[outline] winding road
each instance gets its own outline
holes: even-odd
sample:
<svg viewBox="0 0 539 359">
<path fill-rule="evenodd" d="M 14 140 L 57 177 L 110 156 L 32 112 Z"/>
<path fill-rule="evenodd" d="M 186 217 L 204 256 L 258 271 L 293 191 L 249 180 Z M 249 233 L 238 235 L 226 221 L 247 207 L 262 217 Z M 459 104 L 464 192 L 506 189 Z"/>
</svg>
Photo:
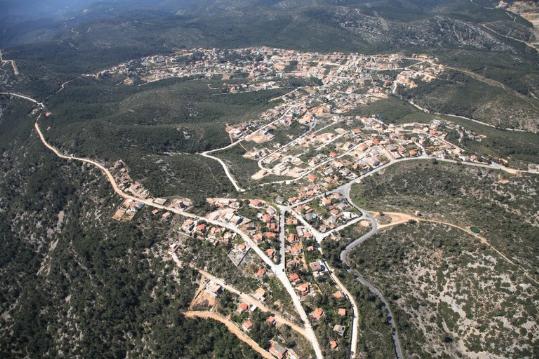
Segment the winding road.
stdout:
<svg viewBox="0 0 539 359">
<path fill-rule="evenodd" d="M 157 204 L 151 199 L 143 199 L 127 194 L 120 188 L 111 172 L 102 164 L 93 160 L 72 155 L 65 155 L 47 141 L 39 125 L 42 114 L 41 112 L 34 123 L 35 130 L 43 145 L 61 159 L 77 161 L 96 167 L 104 174 L 116 194 L 123 198 L 135 201 L 157 209 L 168 211 L 185 217 L 204 222 L 227 229 L 239 235 L 242 239 L 262 260 L 272 271 L 282 284 L 290 296 L 295 308 L 304 324 L 304 335 L 312 345 L 317 359 L 323 358 L 322 350 L 311 324 L 310 320 L 285 272 L 284 237 L 284 230 L 281 236 L 281 263 L 275 264 L 256 244 L 250 237 L 233 224 L 210 219 L 172 207 Z M 383 302 L 389 313 L 389 322 L 392 327 L 392 336 L 397 359 L 404 358 L 394 317 L 388 301 L 378 289 L 358 272 L 350 267 L 349 259 L 350 253 L 358 248 L 367 240 L 378 233 L 378 223 L 368 212 L 356 206 L 349 197 L 352 184 L 360 182 L 364 178 L 372 175 L 398 162 L 434 158 L 424 155 L 419 157 L 396 160 L 391 161 L 331 191 L 343 193 L 347 199 L 363 215 L 356 220 L 366 219 L 372 224 L 369 232 L 347 245 L 345 249 L 340 253 L 340 259 L 359 282 L 365 286 Z M 359 314 L 358 307 L 353 297 L 337 277 L 329 266 L 332 278 L 351 301 L 354 313 L 351 347 L 352 358 L 356 357 L 358 340 Z M 218 161 L 224 169 L 225 173 L 237 192 L 246 192 L 236 180 L 225 162 L 212 154 L 232 148 L 244 140 L 245 136 L 222 148 L 201 153 L 202 156 Z M 466 165 L 502 170 L 510 173 L 527 172 L 535 172 L 516 170 L 497 164 L 487 164 L 464 162 L 435 158 L 440 162 L 460 163 Z M 46 108 L 44 103 L 27 96 L 15 93 L 5 92 L 0 92 L 0 95 L 12 96 L 31 102 L 39 107 L 43 112 Z M 281 214 L 280 226 L 283 230 L 285 213 L 289 212 L 305 225 L 303 217 L 299 215 L 290 207 L 280 206 Z M 432 112 L 415 104 L 410 100 L 410 104 L 424 112 L 441 115 L 457 117 L 491 127 L 495 126 L 465 117 Z M 251 134 L 258 132 L 279 121 L 293 108 L 293 103 L 279 118 L 255 130 Z M 319 242 L 330 234 L 313 233 Z M 274 183 L 292 183 L 304 177 L 304 175 L 294 180 L 278 181 Z M 325 194 L 322 193 L 293 206 L 308 202 Z M 504 129 L 510 131 L 522 131 L 513 129 Z M 61 86 L 62 90 L 67 83 Z"/>
<path fill-rule="evenodd" d="M 97 167 L 105 176 L 116 194 L 123 198 L 135 201 L 156 209 L 167 211 L 189 218 L 227 229 L 239 235 L 242 239 L 262 260 L 272 271 L 282 284 L 289 294 L 296 310 L 300 316 L 304 324 L 305 333 L 311 344 L 315 353 L 317 359 L 322 359 L 323 355 L 320 345 L 310 322 L 310 320 L 285 272 L 281 266 L 276 264 L 258 247 L 254 241 L 236 226 L 230 223 L 213 220 L 203 217 L 171 207 L 154 203 L 152 199 L 143 199 L 128 194 L 120 188 L 111 172 L 102 164 L 96 161 L 86 158 L 69 155 L 65 155 L 47 141 L 39 125 L 39 121 L 42 115 L 40 113 L 35 122 L 34 127 L 39 138 L 43 145 L 61 159 L 77 161 Z M 9 93 L 1 92 L 0 95 L 8 95 L 20 98 L 31 102 L 39 106 L 40 110 L 45 110 L 45 104 L 27 96 L 14 93 Z"/>
<path fill-rule="evenodd" d="M 63 154 L 58 150 L 47 142 L 39 126 L 39 116 L 35 123 L 35 129 L 42 143 L 57 156 L 62 159 L 79 161 L 85 163 L 90 164 L 100 169 L 105 175 L 116 193 L 124 199 L 128 199 L 142 203 L 150 207 L 167 211 L 189 218 L 205 222 L 217 226 L 225 228 L 238 234 L 243 240 L 266 264 L 274 273 L 281 282 L 291 297 L 294 305 L 305 326 L 305 331 L 314 349 L 317 358 L 322 359 L 323 355 L 318 340 L 310 323 L 309 318 L 304 309 L 293 287 L 282 268 L 274 263 L 254 242 L 254 241 L 243 232 L 235 225 L 205 218 L 171 207 L 156 204 L 150 199 L 143 199 L 127 194 L 119 188 L 115 179 L 109 170 L 101 164 L 95 161 L 89 159 Z"/>
<path fill-rule="evenodd" d="M 207 158 L 212 159 L 220 163 L 223 168 L 225 172 L 225 173 L 237 192 L 245 192 L 245 188 L 244 190 L 237 182 L 233 176 L 230 170 L 224 161 L 217 157 L 211 155 L 211 152 L 212 153 L 234 147 L 239 142 L 237 141 L 223 148 L 218 149 L 214 150 L 208 151 L 201 153 L 202 156 Z"/>
<path fill-rule="evenodd" d="M 235 294 L 240 297 L 241 301 L 250 305 L 253 305 L 260 309 L 263 312 L 269 313 L 274 317 L 276 322 L 282 324 L 286 325 L 304 337 L 308 340 L 310 339 L 305 332 L 304 328 L 300 327 L 295 323 L 288 319 L 282 314 L 273 310 L 249 294 L 245 293 L 226 283 L 226 281 L 198 268 L 197 270 L 201 275 L 209 280 L 218 284 L 225 289 L 230 292 Z"/>
<path fill-rule="evenodd" d="M 376 295 L 385 306 L 389 314 L 388 321 L 392 328 L 392 338 L 394 346 L 395 355 L 397 359 L 402 359 L 404 358 L 398 333 L 398 329 L 394 319 L 395 318 L 388 301 L 379 289 L 364 277 L 356 270 L 351 268 L 349 257 L 352 251 L 356 250 L 358 248 L 366 241 L 378 233 L 378 223 L 375 218 L 371 216 L 368 212 L 355 205 L 351 199 L 350 194 L 351 186 L 347 186 L 342 190 L 347 199 L 350 204 L 363 213 L 363 218 L 365 218 L 371 223 L 371 229 L 367 233 L 348 244 L 340 254 L 340 260 L 349 268 L 348 271 L 353 274 L 357 281 L 368 288 L 372 293 Z"/>
<path fill-rule="evenodd" d="M 254 134 L 274 124 L 281 120 L 290 112 L 293 107 L 293 103 L 280 117 L 273 121 L 259 128 L 235 141 L 224 147 L 216 149 L 203 152 L 200 154 L 204 157 L 212 159 L 220 163 L 223 168 L 225 173 L 237 192 L 246 192 L 238 183 L 232 174 L 228 166 L 224 161 L 217 157 L 212 155 L 214 153 L 227 150 L 234 147 L 240 143 L 245 140 L 246 137 Z"/>
</svg>

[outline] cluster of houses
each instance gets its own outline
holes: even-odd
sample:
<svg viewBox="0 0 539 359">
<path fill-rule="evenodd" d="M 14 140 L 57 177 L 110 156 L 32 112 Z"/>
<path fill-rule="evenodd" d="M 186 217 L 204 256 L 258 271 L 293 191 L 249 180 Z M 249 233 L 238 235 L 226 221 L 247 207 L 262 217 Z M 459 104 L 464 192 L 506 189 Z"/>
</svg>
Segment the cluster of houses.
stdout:
<svg viewBox="0 0 539 359">
<path fill-rule="evenodd" d="M 237 236 L 234 232 L 229 231 L 222 227 L 212 225 L 205 222 L 186 218 L 180 227 L 181 230 L 193 238 L 201 240 L 205 240 L 215 245 L 223 245 L 228 247 L 233 241 Z"/>
<path fill-rule="evenodd" d="M 258 309 L 256 305 L 240 302 L 237 307 L 236 313 L 240 315 L 246 313 L 247 317 L 241 317 L 241 329 L 247 333 L 251 332 L 255 324 L 251 315 L 251 313 Z M 299 359 L 299 357 L 294 350 L 280 343 L 278 339 L 274 338 L 270 342 L 268 352 L 277 358 L 290 359 Z M 266 293 L 266 291 L 263 287 L 259 287 L 251 296 L 260 302 L 264 302 Z M 277 321 L 275 315 L 269 315 L 265 320 L 266 325 L 273 327 L 277 325 Z"/>
<path fill-rule="evenodd" d="M 315 327 L 319 325 L 327 326 L 331 329 L 325 332 L 328 337 L 326 338 L 329 351 L 338 351 L 344 339 L 344 336 L 349 325 L 345 324 L 350 321 L 347 318 L 349 314 L 347 309 L 344 305 L 346 299 L 344 295 L 341 291 L 337 290 L 332 295 L 338 306 L 337 308 L 327 307 L 325 311 L 323 307 L 316 307 L 310 314 L 311 319 Z M 335 312 L 337 318 L 325 318 L 328 316 L 327 311 Z"/>
<path fill-rule="evenodd" d="M 331 189 L 343 181 L 350 181 L 367 172 L 394 159 L 419 156 L 423 153 L 421 147 L 413 141 L 421 140 L 409 135 L 407 139 L 404 134 L 390 138 L 384 133 L 384 124 L 373 118 L 356 117 L 352 119 L 340 117 L 332 117 L 326 120 L 319 119 L 319 130 L 307 132 L 283 146 L 276 143 L 269 143 L 263 147 L 255 146 L 247 151 L 244 156 L 249 159 L 258 160 L 261 169 L 251 177 L 258 180 L 269 175 L 284 176 L 299 179 L 305 178 L 312 183 L 316 182 L 324 189 Z M 347 130 L 339 125 L 346 125 Z M 281 122 L 275 125 L 284 126 Z"/>
<path fill-rule="evenodd" d="M 268 205 L 265 201 L 258 199 L 252 199 L 244 202 L 236 199 L 222 198 L 208 198 L 207 202 L 215 209 L 206 214 L 206 219 L 235 225 L 252 239 L 266 254 L 272 260 L 277 263 L 279 259 L 279 215 L 275 208 Z M 181 230 L 192 237 L 208 241 L 213 244 L 221 244 L 230 248 L 229 257 L 236 266 L 240 265 L 250 249 L 243 241 L 239 240 L 237 234 L 222 227 L 209 224 L 205 221 L 201 221 L 187 218 L 181 226 Z"/>
<path fill-rule="evenodd" d="M 343 121 L 348 130 L 336 126 L 330 131 L 309 134 L 292 141 L 294 146 L 284 146 L 261 160 L 266 174 L 278 174 L 296 178 L 298 190 L 281 203 L 295 204 L 313 196 L 333 189 L 344 183 L 354 180 L 393 161 L 419 157 L 447 159 L 488 164 L 494 161 L 490 158 L 467 153 L 456 144 L 445 139 L 449 131 L 461 131 L 460 127 L 450 122 L 436 120 L 429 124 L 419 123 L 410 123 L 402 125 L 386 124 L 373 117 L 357 117 Z M 470 133 L 465 136 L 477 136 Z M 298 154 L 298 148 L 303 149 Z M 258 147 L 259 152 L 264 151 Z"/>
<path fill-rule="evenodd" d="M 255 143 L 261 143 L 269 141 L 273 138 L 272 131 L 275 127 L 270 126 L 269 124 L 278 122 L 279 119 L 285 120 L 290 116 L 289 114 L 291 111 L 290 104 L 281 103 L 259 114 L 258 117 L 249 121 L 236 124 L 230 124 L 225 127 L 225 129 L 229 136 L 232 142 L 244 138 Z"/>
<path fill-rule="evenodd" d="M 201 306 L 211 308 L 210 310 L 214 311 L 218 310 L 217 303 L 219 297 L 223 291 L 223 287 L 218 283 L 212 280 L 208 280 L 202 283 L 202 290 L 198 291 L 191 303 L 190 307 L 193 308 Z M 230 316 L 241 329 L 248 334 L 254 329 L 255 323 L 252 314 L 259 309 L 257 305 L 240 300 L 237 304 L 235 311 L 236 316 Z M 279 339 L 273 338 L 270 342 L 268 350 L 271 354 L 278 358 L 291 359 L 298 359 L 300 358 L 293 349 L 287 347 L 280 343 Z M 263 287 L 259 287 L 251 295 L 251 297 L 261 303 L 264 303 L 266 298 L 266 289 Z M 273 327 L 278 325 L 275 315 L 269 315 L 265 320 L 266 325 Z"/>
<path fill-rule="evenodd" d="M 285 249 L 286 261 L 285 261 L 287 276 L 289 280 L 302 300 L 315 294 L 311 285 L 302 274 L 309 270 L 305 257 L 305 252 L 314 252 L 316 249 L 312 233 L 306 228 L 298 224 L 298 220 L 293 216 L 288 216 L 285 223 L 286 227 Z"/>
<path fill-rule="evenodd" d="M 232 49 L 205 49 L 201 48 L 180 50 L 168 56 L 160 55 L 149 56 L 123 63 L 90 76 L 98 78 L 122 76 L 126 79 L 126 84 L 147 83 L 175 77 L 192 77 L 221 78 L 224 82 L 240 78 L 247 81 L 246 88 L 236 88 L 237 84 L 231 83 L 227 86 L 234 90 L 262 89 L 276 87 L 278 81 L 289 78 L 319 78 L 324 84 L 343 83 L 347 79 L 345 91 L 351 84 L 362 86 L 368 81 L 372 81 L 376 73 L 390 73 L 384 70 L 401 70 L 407 59 L 400 54 L 367 56 L 359 54 L 337 53 L 324 54 L 313 52 L 302 52 L 264 47 Z M 436 67 L 431 61 L 425 61 L 420 67 L 401 76 L 400 82 L 405 84 L 414 79 L 429 80 L 429 76 L 434 76 Z M 413 57 L 418 63 L 430 59 L 422 57 Z"/>
<path fill-rule="evenodd" d="M 298 359 L 300 358 L 296 353 L 295 351 L 282 345 L 278 342 L 274 340 L 270 341 L 270 346 L 268 350 L 270 354 L 274 355 L 276 358 L 281 359 Z"/>
<path fill-rule="evenodd" d="M 317 307 L 310 313 L 310 317 L 315 327 L 319 325 L 329 326 L 330 330 L 325 333 L 330 336 L 326 338 L 327 340 L 328 349 L 331 351 L 335 351 L 339 350 L 341 344 L 344 340 L 344 336 L 348 327 L 345 323 L 347 322 L 348 310 L 344 305 L 345 297 L 341 291 L 337 290 L 331 295 L 336 301 L 339 307 L 335 308 L 327 308 Z M 336 312 L 337 319 L 330 320 L 327 316 L 327 311 Z"/>
<path fill-rule="evenodd" d="M 335 192 L 319 198 L 307 203 L 298 206 L 294 208 L 306 221 L 320 232 L 323 233 L 341 226 L 359 217 L 358 212 L 349 204 L 344 195 L 337 192 Z"/>
<path fill-rule="evenodd" d="M 268 204 L 264 201 L 259 199 L 252 199 L 248 201 L 248 208 L 256 210 L 255 220 L 240 226 L 241 229 L 262 249 L 263 249 L 266 255 L 275 262 L 279 262 L 279 249 L 280 245 L 279 240 L 279 215 L 276 209 Z"/>
</svg>

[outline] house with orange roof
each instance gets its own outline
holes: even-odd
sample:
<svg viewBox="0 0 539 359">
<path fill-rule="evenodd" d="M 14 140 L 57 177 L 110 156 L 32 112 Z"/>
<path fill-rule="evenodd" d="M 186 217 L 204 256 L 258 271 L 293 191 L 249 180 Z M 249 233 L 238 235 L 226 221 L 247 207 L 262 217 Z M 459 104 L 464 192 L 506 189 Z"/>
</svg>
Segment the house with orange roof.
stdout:
<svg viewBox="0 0 539 359">
<path fill-rule="evenodd" d="M 237 312 L 242 313 L 247 312 L 249 309 L 249 305 L 246 303 L 239 303 L 237 310 Z"/>
<path fill-rule="evenodd" d="M 249 318 L 242 323 L 242 329 L 247 332 L 251 330 L 253 326 L 253 323 Z"/>
<path fill-rule="evenodd" d="M 266 223 L 270 223 L 272 219 L 272 216 L 268 213 L 264 213 L 261 218 L 262 221 Z"/>
<path fill-rule="evenodd" d="M 257 271 L 255 275 L 256 275 L 257 278 L 263 278 L 266 273 L 266 269 L 264 267 L 260 267 Z"/>
<path fill-rule="evenodd" d="M 296 218 L 294 217 L 288 217 L 286 221 L 286 224 L 289 225 L 297 225 L 298 222 Z"/>
<path fill-rule="evenodd" d="M 294 284 L 298 281 L 300 280 L 300 276 L 296 273 L 292 273 L 288 275 L 288 278 L 292 284 Z"/>
<path fill-rule="evenodd" d="M 290 247 L 290 254 L 294 256 L 301 254 L 303 250 L 303 246 L 302 243 L 296 243 Z"/>
<path fill-rule="evenodd" d="M 277 323 L 276 322 L 275 316 L 270 316 L 266 319 L 266 323 L 271 326 L 273 326 Z"/>
<path fill-rule="evenodd" d="M 263 239 L 263 234 L 261 233 L 256 233 L 256 234 L 252 236 L 252 238 L 255 242 L 260 243 Z"/>
<path fill-rule="evenodd" d="M 270 347 L 268 351 L 269 351 L 269 353 L 280 359 L 284 358 L 285 355 L 287 351 L 287 348 L 284 347 L 278 343 L 274 341 L 271 341 Z"/>
<path fill-rule="evenodd" d="M 331 198 L 327 197 L 323 197 L 321 200 L 322 205 L 327 206 L 331 205 L 332 203 L 332 202 Z"/>
<path fill-rule="evenodd" d="M 249 205 L 253 207 L 260 207 L 264 205 L 264 201 L 263 201 L 259 199 L 252 199 L 249 201 Z"/>
<path fill-rule="evenodd" d="M 316 320 L 320 320 L 324 315 L 324 310 L 322 308 L 318 307 L 311 313 L 312 318 Z"/>
<path fill-rule="evenodd" d="M 297 235 L 292 233 L 290 233 L 287 237 L 287 241 L 290 243 L 295 243 L 298 239 Z"/>
<path fill-rule="evenodd" d="M 196 230 L 202 233 L 204 233 L 206 229 L 206 224 L 204 223 L 199 223 L 198 225 L 197 223 Z"/>
<path fill-rule="evenodd" d="M 309 294 L 310 289 L 310 285 L 307 283 L 302 283 L 297 286 L 296 289 L 301 296 L 305 296 Z"/>
</svg>

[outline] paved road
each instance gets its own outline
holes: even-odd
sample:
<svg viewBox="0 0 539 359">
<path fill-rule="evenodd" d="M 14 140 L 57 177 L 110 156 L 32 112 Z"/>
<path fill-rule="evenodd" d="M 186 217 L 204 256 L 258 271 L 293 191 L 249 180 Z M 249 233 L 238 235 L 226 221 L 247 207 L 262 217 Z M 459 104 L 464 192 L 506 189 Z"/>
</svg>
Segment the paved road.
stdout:
<svg viewBox="0 0 539 359">
<path fill-rule="evenodd" d="M 344 250 L 340 254 L 340 261 L 350 268 L 349 270 L 361 284 L 365 286 L 383 302 L 389 313 L 389 322 L 392 327 L 392 338 L 394 346 L 395 355 L 397 359 L 402 359 L 404 358 L 398 333 L 398 329 L 394 319 L 394 316 L 388 301 L 377 287 L 375 286 L 364 277 L 356 270 L 352 269 L 349 260 L 349 256 L 351 252 L 361 246 L 366 241 L 378 233 L 378 223 L 368 212 L 356 206 L 350 198 L 350 185 L 341 190 L 346 197 L 349 203 L 362 213 L 364 218 L 368 220 L 371 224 L 371 228 L 369 232 L 347 245 Z"/>
<path fill-rule="evenodd" d="M 246 190 L 239 186 L 239 185 L 231 173 L 226 163 L 219 158 L 211 155 L 210 153 L 214 152 L 215 150 L 211 151 L 208 151 L 201 153 L 202 156 L 219 162 L 223 168 L 225 172 L 226 175 L 234 187 L 237 192 L 246 192 L 244 191 Z M 219 149 L 219 150 L 223 150 L 226 148 L 221 148 L 223 149 Z M 235 145 L 236 143 L 232 144 Z M 231 145 L 228 146 L 232 147 Z"/>
<path fill-rule="evenodd" d="M 228 166 L 224 161 L 217 157 L 212 155 L 214 153 L 226 150 L 234 147 L 243 141 L 248 135 L 246 135 L 241 138 L 224 147 L 208 151 L 203 152 L 200 154 L 204 157 L 212 159 L 219 162 L 224 169 L 225 173 L 237 192 L 246 192 L 238 183 L 232 174 Z M 291 110 L 294 104 L 292 104 L 280 117 L 273 121 L 257 129 L 249 134 L 251 135 L 260 131 L 266 128 L 279 121 L 287 115 Z"/>
<path fill-rule="evenodd" d="M 359 337 L 359 309 L 356 300 L 344 285 L 335 274 L 333 269 L 328 263 L 324 261 L 325 264 L 329 271 L 330 271 L 331 277 L 340 289 L 348 299 L 352 305 L 353 313 L 352 330 L 352 334 L 350 351 L 351 353 L 350 358 L 353 359 L 358 357 L 357 349 Z"/>
<path fill-rule="evenodd" d="M 232 224 L 209 219 L 202 217 L 171 207 L 156 204 L 150 199 L 142 199 L 128 194 L 121 190 L 118 186 L 115 179 L 109 170 L 101 164 L 93 160 L 69 155 L 65 155 L 47 142 L 39 126 L 39 117 L 35 124 L 35 128 L 42 143 L 57 156 L 63 159 L 70 160 L 74 160 L 93 165 L 100 169 L 105 175 L 116 193 L 124 199 L 128 199 L 142 203 L 150 207 L 172 212 L 195 220 L 201 221 L 230 230 L 238 234 L 243 240 L 266 264 L 274 273 L 281 282 L 290 295 L 294 305 L 305 325 L 305 331 L 313 346 L 317 358 L 324 358 L 322 353 L 318 340 L 310 323 L 310 320 L 303 307 L 293 287 L 282 268 L 274 263 L 247 235 L 236 226 Z"/>
<path fill-rule="evenodd" d="M 496 163 L 490 164 L 484 164 L 480 163 L 459 161 L 434 157 L 426 155 L 421 155 L 423 156 L 415 157 L 403 158 L 391 161 L 383 165 L 376 168 L 371 171 L 336 188 L 330 191 L 321 193 L 315 196 L 308 198 L 289 207 L 289 211 L 293 212 L 292 208 L 305 204 L 317 198 L 319 198 L 332 193 L 339 192 L 345 194 L 349 192 L 352 185 L 361 182 L 363 179 L 373 175 L 397 163 L 404 162 L 422 160 L 435 160 L 439 162 L 443 162 L 463 165 L 468 166 L 499 170 L 512 174 L 524 173 L 533 174 L 539 174 L 537 171 L 521 170 L 508 167 Z"/>
<path fill-rule="evenodd" d="M 45 107 L 45 105 L 43 103 L 36 100 L 27 96 L 15 93 L 5 92 L 0 92 L 0 95 L 6 95 L 20 98 L 31 102 L 37 105 L 42 109 L 46 108 Z"/>
<path fill-rule="evenodd" d="M 349 270 L 355 276 L 356 280 L 369 289 L 372 293 L 376 295 L 385 306 L 388 312 L 388 321 L 392 328 L 392 337 L 394 348 L 395 357 L 398 359 L 403 359 L 404 357 L 402 350 L 397 327 L 394 318 L 395 318 L 392 311 L 388 301 L 376 286 L 375 286 L 358 272 L 355 270 Z"/>
<path fill-rule="evenodd" d="M 384 213 L 391 213 L 408 216 L 408 220 L 414 220 L 420 222 L 432 223 L 439 224 L 451 227 L 461 231 L 475 238 L 495 252 L 502 258 L 507 262 L 517 267 L 522 271 L 525 276 L 536 284 L 539 284 L 539 282 L 530 274 L 528 270 L 508 257 L 491 244 L 488 239 L 480 235 L 475 233 L 468 229 L 452 223 L 447 222 L 408 215 L 403 213 L 389 212 Z M 404 221 L 392 222 L 386 225 L 378 227 L 389 227 L 405 223 L 408 221 Z"/>
<path fill-rule="evenodd" d="M 293 303 L 305 326 L 305 331 L 312 345 L 318 359 L 324 358 L 318 340 L 310 323 L 310 320 L 303 307 L 292 285 L 286 275 L 285 271 L 280 266 L 275 264 L 256 244 L 253 240 L 236 226 L 232 224 L 209 219 L 171 207 L 155 204 L 152 199 L 142 199 L 128 194 L 119 188 L 115 179 L 109 170 L 103 165 L 93 160 L 88 159 L 71 155 L 64 155 L 52 145 L 48 143 L 39 126 L 39 122 L 40 116 L 35 123 L 35 129 L 43 145 L 53 152 L 57 157 L 68 160 L 73 160 L 92 165 L 100 169 L 107 178 L 115 193 L 125 199 L 128 199 L 142 203 L 150 207 L 167 211 L 189 218 L 200 221 L 227 229 L 239 235 L 242 239 L 266 264 L 274 273 L 281 282 L 291 297 Z M 25 98 L 37 104 L 38 102 L 25 96 L 19 96 L 18 97 Z"/>
<path fill-rule="evenodd" d="M 523 130 L 522 129 L 504 128 L 500 128 L 491 124 L 460 115 L 452 114 L 441 113 L 429 110 L 416 104 L 412 101 L 412 100 L 406 101 L 412 105 L 412 106 L 425 113 L 433 114 L 433 115 L 453 117 L 463 119 L 469 121 L 474 122 L 481 125 L 497 129 L 502 130 L 513 132 L 525 132 L 534 133 L 536 132 Z"/>
<path fill-rule="evenodd" d="M 288 292 L 297 311 L 305 325 L 305 331 L 312 345 L 318 359 L 323 358 L 323 355 L 318 340 L 310 323 L 310 320 L 303 307 L 292 285 L 288 279 L 284 270 L 280 266 L 275 264 L 256 244 L 256 243 L 236 226 L 229 223 L 222 222 L 201 217 L 191 213 L 180 210 L 174 207 L 170 207 L 154 203 L 152 199 L 144 199 L 133 196 L 126 193 L 119 187 L 114 177 L 106 167 L 98 162 L 90 159 L 69 155 L 65 155 L 49 143 L 48 143 L 39 126 L 40 115 L 36 120 L 34 126 L 39 138 L 43 145 L 51 151 L 58 157 L 67 160 L 73 160 L 92 165 L 101 170 L 108 180 L 112 187 L 115 193 L 123 198 L 142 203 L 150 207 L 167 211 L 189 218 L 200 221 L 227 229 L 238 234 L 243 240 L 266 264 L 274 273 Z M 24 99 L 38 105 L 42 110 L 46 109 L 44 104 L 30 97 L 21 94 L 0 92 L 0 95 L 9 95 Z M 233 146 L 234 144 L 228 145 Z"/>
<path fill-rule="evenodd" d="M 39 126 L 39 116 L 35 124 L 36 131 L 42 143 L 58 157 L 68 160 L 75 160 L 95 166 L 101 170 L 111 184 L 115 192 L 123 198 L 143 203 L 151 207 L 168 211 L 190 218 L 225 228 L 238 234 L 244 241 L 266 264 L 275 274 L 285 287 L 292 299 L 294 305 L 305 325 L 305 332 L 313 346 L 317 358 L 323 357 L 319 344 L 309 319 L 295 291 L 287 277 L 282 265 L 275 265 L 252 240 L 235 225 L 205 218 L 174 208 L 156 204 L 150 199 L 141 199 L 123 192 L 118 186 L 114 178 L 108 169 L 100 163 L 89 159 L 63 154 L 47 142 Z M 341 191 L 345 193 L 352 204 L 349 195 L 351 185 L 397 162 L 430 158 L 426 156 L 416 158 L 408 158 L 390 162 L 332 191 L 332 192 Z M 373 230 L 350 244 L 341 254 L 342 263 L 348 264 L 347 257 L 352 250 L 360 245 L 374 234 L 377 228 L 373 226 Z M 220 162 L 223 166 L 227 175 L 238 191 L 243 190 L 235 181 L 223 161 L 209 154 L 217 151 L 232 147 L 242 140 L 238 140 L 222 149 L 208 151 L 202 154 L 206 157 L 212 158 Z M 45 110 L 45 105 L 41 102 L 26 96 L 14 93 L 0 93 L 0 95 L 8 95 L 18 97 L 32 102 Z M 464 163 L 462 164 L 504 170 L 511 172 L 516 171 L 496 164 L 488 165 L 473 163 Z M 394 330 L 394 340 L 398 358 L 402 358 L 402 354 L 395 325 L 393 323 Z M 368 287 L 387 304 L 387 300 L 383 296 L 370 282 Z M 366 212 L 358 208 L 371 223 L 376 222 Z M 457 163 L 457 161 L 438 159 L 440 161 Z M 362 276 L 360 281 L 367 282 Z M 290 207 L 285 208 L 293 213 Z M 269 124 L 257 130 L 258 131 L 271 124 Z M 314 197 L 303 202 L 311 201 Z"/>
<path fill-rule="evenodd" d="M 285 208 L 281 207 L 278 209 L 280 210 L 279 219 L 279 226 L 280 230 L 279 231 L 280 253 L 280 261 L 279 265 L 284 271 L 286 267 L 286 228 L 285 224 L 286 220 L 286 214 L 287 212 Z"/>
</svg>

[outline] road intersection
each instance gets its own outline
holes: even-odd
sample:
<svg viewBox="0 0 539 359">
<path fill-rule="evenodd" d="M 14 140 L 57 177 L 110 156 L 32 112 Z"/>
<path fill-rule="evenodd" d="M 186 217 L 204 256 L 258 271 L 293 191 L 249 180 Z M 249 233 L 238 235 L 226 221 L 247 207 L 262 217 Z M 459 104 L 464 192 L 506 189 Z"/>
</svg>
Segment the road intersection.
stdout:
<svg viewBox="0 0 539 359">
<path fill-rule="evenodd" d="M 357 178 L 350 181 L 326 193 L 321 193 L 290 206 L 279 205 L 280 217 L 279 225 L 280 229 L 279 239 L 280 243 L 280 262 L 276 264 L 262 251 L 254 241 L 237 226 L 233 224 L 210 219 L 173 207 L 157 204 L 151 199 L 140 198 L 126 193 L 118 185 L 113 175 L 103 164 L 91 159 L 65 154 L 48 142 L 40 127 L 39 122 L 46 108 L 44 103 L 27 96 L 3 91 L 0 95 L 13 96 L 33 103 L 41 110 L 34 124 L 35 130 L 42 144 L 59 158 L 71 161 L 76 161 L 93 166 L 99 169 L 107 179 L 116 194 L 125 199 L 132 200 L 153 208 L 171 212 L 178 215 L 224 228 L 238 234 L 241 238 L 257 255 L 274 274 L 284 287 L 292 300 L 293 304 L 303 323 L 302 334 L 309 340 L 318 359 L 323 357 L 321 348 L 308 316 L 285 271 L 285 217 L 287 213 L 293 216 L 313 233 L 316 240 L 320 243 L 329 236 L 343 229 L 360 221 L 365 220 L 369 222 L 371 228 L 369 232 L 347 245 L 340 255 L 341 261 L 349 267 L 349 254 L 367 240 L 377 234 L 379 229 L 377 221 L 366 211 L 356 206 L 350 198 L 350 193 L 352 185 L 367 177 L 375 174 L 394 164 L 401 162 L 415 160 L 435 159 L 442 162 L 457 163 L 464 165 L 501 170 L 511 173 L 526 172 L 533 173 L 535 172 L 517 170 L 494 163 L 488 164 L 465 162 L 432 157 L 425 154 L 414 158 L 394 159 Z M 336 192 L 343 194 L 347 200 L 361 215 L 353 220 L 328 232 L 322 233 L 310 225 L 294 208 L 328 194 Z M 357 349 L 359 334 L 359 310 L 354 298 L 336 275 L 333 269 L 326 263 L 332 279 L 351 302 L 353 310 L 352 334 L 350 351 L 353 359 L 357 354 Z M 369 288 L 369 290 L 378 296 L 388 309 L 391 324 L 393 328 L 393 340 L 397 358 L 403 358 L 403 355 L 393 314 L 388 302 L 380 291 L 375 286 L 354 270 L 350 270 L 358 281 Z M 204 152 L 202 156 L 216 160 L 223 166 L 224 171 L 236 190 L 241 193 L 245 191 L 234 178 L 227 165 L 220 159 L 211 154 L 231 148 L 243 141 L 245 136 L 223 148 Z M 290 111 L 290 107 L 280 118 L 256 130 L 250 134 L 261 130 L 284 117 Z M 221 283 L 225 288 L 227 283 Z"/>
</svg>

